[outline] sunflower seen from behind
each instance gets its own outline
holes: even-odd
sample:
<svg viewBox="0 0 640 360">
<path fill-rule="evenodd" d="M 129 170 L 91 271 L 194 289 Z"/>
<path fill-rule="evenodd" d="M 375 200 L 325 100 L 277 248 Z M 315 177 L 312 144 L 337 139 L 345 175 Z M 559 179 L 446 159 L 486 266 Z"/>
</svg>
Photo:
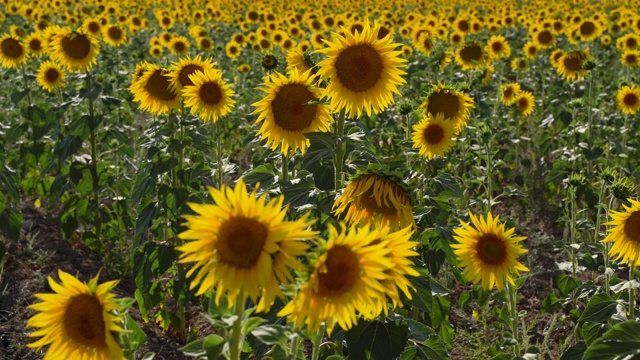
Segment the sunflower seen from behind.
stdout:
<svg viewBox="0 0 640 360">
<path fill-rule="evenodd" d="M 328 57 L 318 63 L 319 70 L 318 74 L 324 79 L 331 79 L 324 95 L 330 99 L 330 111 L 335 112 L 344 111 L 349 118 L 360 117 L 364 112 L 368 115 L 381 112 L 394 102 L 393 94 L 399 94 L 398 86 L 404 84 L 405 80 L 401 76 L 406 74 L 403 70 L 407 61 L 401 57 L 402 52 L 395 49 L 402 46 L 393 42 L 390 36 L 378 39 L 379 24 L 371 25 L 367 23 L 363 26 L 363 30 L 354 34 L 343 28 L 344 34 L 333 33 L 331 40 L 326 42 L 326 48 L 317 51 Z"/>
<path fill-rule="evenodd" d="M 253 112 L 259 115 L 256 122 L 262 124 L 257 134 L 265 138 L 269 147 L 274 150 L 279 146 L 284 155 L 299 149 L 303 154 L 309 146 L 309 140 L 304 134 L 310 132 L 324 132 L 329 131 L 329 125 L 333 120 L 326 106 L 318 103 L 310 103 L 318 100 L 321 96 L 321 91 L 313 86 L 314 75 L 310 71 L 300 72 L 296 69 L 291 69 L 288 77 L 277 72 L 271 75 L 261 89 L 265 94 L 261 100 L 253 104 L 257 109 Z"/>
<path fill-rule="evenodd" d="M 49 276 L 47 281 L 54 293 L 39 293 L 34 296 L 43 301 L 28 306 L 28 308 L 39 312 L 27 321 L 27 327 L 39 328 L 28 336 L 41 338 L 35 342 L 26 345 L 27 347 L 36 348 L 38 352 L 43 346 L 50 345 L 43 360 L 72 359 L 101 360 L 123 360 L 123 353 L 113 334 L 124 330 L 118 325 L 120 318 L 114 312 L 119 309 L 114 301 L 115 296 L 111 291 L 118 281 L 111 281 L 98 285 L 97 275 L 87 283 L 83 283 L 73 276 L 60 270 L 57 273 L 62 283 L 58 283 Z"/>
<path fill-rule="evenodd" d="M 95 63 L 99 50 L 99 46 L 97 41 L 91 35 L 66 28 L 57 33 L 51 41 L 49 53 L 53 60 L 62 65 L 70 71 L 88 72 Z"/>
<path fill-rule="evenodd" d="M 363 224 L 376 224 L 387 225 L 392 229 L 398 229 L 410 226 L 415 226 L 410 191 L 404 185 L 400 179 L 374 171 L 369 171 L 355 176 L 353 180 L 346 186 L 344 191 L 336 200 L 331 210 L 337 217 L 346 212 L 345 221 L 348 225 Z"/>
<path fill-rule="evenodd" d="M 618 107 L 623 113 L 632 115 L 636 113 L 640 110 L 640 88 L 635 85 L 630 86 L 624 86 L 617 92 L 616 96 L 616 100 Z"/>
<path fill-rule="evenodd" d="M 451 245 L 463 271 L 467 278 L 475 283 L 481 282 L 482 288 L 490 290 L 497 286 L 498 290 L 502 291 L 506 280 L 509 284 L 514 285 L 513 274 L 519 277 L 520 271 L 528 271 L 530 270 L 517 260 L 518 256 L 529 251 L 520 244 L 527 237 L 519 236 L 514 236 L 515 227 L 505 231 L 505 224 L 499 224 L 499 216 L 493 217 L 490 211 L 485 217 L 481 216 L 477 217 L 473 214 L 469 213 L 472 224 L 466 223 L 460 220 L 461 227 L 454 229 L 454 238 L 458 243 Z"/>
<path fill-rule="evenodd" d="M 329 224 L 329 236 L 327 241 L 319 240 L 318 256 L 312 266 L 308 280 L 303 284 L 294 298 L 279 312 L 277 316 L 286 316 L 289 323 L 299 326 L 305 324 L 310 332 L 316 332 L 324 323 L 328 334 L 331 335 L 337 323 L 345 331 L 356 325 L 358 317 L 372 318 L 377 309 L 377 304 L 380 299 L 385 297 L 386 289 L 381 283 L 389 277 L 385 272 L 392 266 L 388 259 L 390 249 L 385 247 L 385 243 L 371 244 L 379 239 L 379 232 L 369 227 L 352 226 L 348 228 L 344 224 L 340 224 L 340 230 Z"/>
<path fill-rule="evenodd" d="M 413 125 L 413 148 L 419 149 L 419 154 L 430 160 L 437 156 L 442 157 L 450 150 L 455 143 L 453 138 L 459 133 L 456 124 L 449 119 L 445 120 L 443 113 L 439 113 L 434 118 L 431 114 L 427 114 L 418 124 Z"/>
<path fill-rule="evenodd" d="M 182 95 L 184 99 L 185 106 L 190 107 L 192 115 L 197 115 L 202 121 L 207 122 L 212 120 L 216 122 L 230 112 L 235 105 L 235 93 L 227 82 L 222 77 L 222 70 L 212 70 L 198 71 L 188 76 L 193 84 L 185 86 L 182 91 Z"/>
<path fill-rule="evenodd" d="M 63 87 L 65 84 L 66 75 L 64 71 L 61 66 L 54 62 L 49 60 L 44 62 L 40 64 L 37 74 L 36 79 L 38 83 L 43 88 L 49 92 L 51 92 L 58 88 Z"/>
<path fill-rule="evenodd" d="M 611 210 L 609 216 L 613 219 L 603 224 L 605 225 L 612 226 L 608 231 L 608 235 L 600 242 L 613 242 L 613 246 L 609 249 L 609 256 L 623 263 L 628 263 L 632 266 L 640 266 L 640 202 L 632 199 L 627 199 L 631 206 L 623 205 L 625 211 L 620 212 Z"/>
<path fill-rule="evenodd" d="M 179 238 L 186 240 L 185 244 L 176 248 L 181 253 L 179 263 L 196 263 L 187 273 L 187 277 L 194 275 L 190 285 L 190 289 L 198 288 L 196 294 L 200 295 L 216 288 L 215 302 L 219 305 L 224 293 L 228 296 L 230 305 L 234 303 L 238 297 L 251 299 L 258 306 L 257 312 L 268 311 L 276 297 L 284 297 L 279 284 L 287 286 L 292 283 L 291 269 L 302 270 L 303 266 L 298 257 L 304 257 L 309 246 L 305 240 L 314 240 L 316 233 L 309 228 L 313 222 L 309 220 L 309 214 L 305 214 L 296 220 L 285 220 L 288 206 L 283 206 L 284 197 L 280 196 L 269 200 L 266 193 L 257 196 L 257 188 L 248 194 L 244 181 L 240 179 L 233 188 L 223 185 L 221 190 L 209 186 L 210 194 L 215 204 L 205 204 L 187 203 L 197 215 L 184 215 L 187 230 L 179 234 Z"/>
</svg>

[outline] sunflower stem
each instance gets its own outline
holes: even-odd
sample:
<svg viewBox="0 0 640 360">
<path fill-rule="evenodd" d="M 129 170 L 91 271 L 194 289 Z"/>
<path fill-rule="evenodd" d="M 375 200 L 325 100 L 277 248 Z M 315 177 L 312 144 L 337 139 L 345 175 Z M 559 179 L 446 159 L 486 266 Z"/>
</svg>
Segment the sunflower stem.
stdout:
<svg viewBox="0 0 640 360">
<path fill-rule="evenodd" d="M 291 342 L 291 346 L 290 350 L 291 360 L 296 360 L 297 358 L 298 351 L 299 345 L 302 340 L 300 336 L 297 332 L 293 334 Z"/>
<path fill-rule="evenodd" d="M 26 66 L 22 64 L 21 69 L 24 82 L 25 89 L 29 107 L 33 106 L 32 105 L 32 102 L 30 93 L 31 93 L 30 87 L 27 76 L 26 75 Z"/>
<path fill-rule="evenodd" d="M 606 294 L 610 296 L 610 275 L 608 271 L 610 262 L 609 256 L 610 242 L 604 242 L 603 255 L 605 269 L 605 274 L 604 285 Z M 612 196 L 609 202 L 606 211 L 608 214 L 613 204 L 615 197 Z"/>
<path fill-rule="evenodd" d="M 630 284 L 629 291 L 629 314 L 628 318 L 633 321 L 635 321 L 635 288 L 633 284 L 630 283 L 634 281 L 635 275 L 635 264 L 630 262 L 629 265 L 629 280 Z"/>
<path fill-rule="evenodd" d="M 344 157 L 346 149 L 346 145 L 343 141 L 345 117 L 346 114 L 344 108 L 340 113 L 337 120 L 336 125 L 336 134 L 338 137 L 338 141 L 339 147 L 337 152 L 334 156 L 335 183 L 335 188 L 336 192 L 341 191 L 343 184 L 343 175 L 342 173 Z"/>
<path fill-rule="evenodd" d="M 230 350 L 230 360 L 240 360 L 241 351 L 242 347 L 242 336 L 241 332 L 243 319 L 244 309 L 244 295 L 243 290 L 240 290 L 235 302 L 233 310 L 234 315 L 237 316 L 232 328 Z"/>
<path fill-rule="evenodd" d="M 218 189 L 222 189 L 224 178 L 223 168 L 222 149 L 222 138 L 221 134 L 222 132 L 221 125 L 217 122 L 215 122 L 216 130 L 217 153 L 218 168 L 216 173 L 218 182 Z"/>
<path fill-rule="evenodd" d="M 518 328 L 518 316 L 516 308 L 517 300 L 517 288 L 513 285 L 511 285 L 505 278 L 505 283 L 507 284 L 509 305 L 512 335 L 515 342 L 514 347 L 514 352 L 517 357 L 521 356 L 520 355 L 519 339 Z"/>
<path fill-rule="evenodd" d="M 284 185 L 284 186 L 288 186 L 286 184 L 289 180 L 289 169 L 288 171 L 289 159 L 288 154 L 284 153 L 281 154 L 282 158 L 282 178 Z"/>
<path fill-rule="evenodd" d="M 487 167 L 487 172 L 486 176 L 487 180 L 487 204 L 485 213 L 491 212 L 492 200 L 492 182 L 491 178 L 492 170 L 492 163 L 491 142 L 491 138 L 490 136 L 486 144 L 487 164 L 486 169 Z"/>
<path fill-rule="evenodd" d="M 319 356 L 319 352 L 321 341 L 324 335 L 325 327 L 324 325 L 321 325 L 316 334 L 315 338 L 313 342 L 313 348 L 311 360 L 318 360 Z"/>
<path fill-rule="evenodd" d="M 572 185 L 569 190 L 570 196 L 570 249 L 571 257 L 572 275 L 575 279 L 576 275 L 576 261 L 575 250 L 576 226 L 575 195 L 576 190 Z"/>
</svg>

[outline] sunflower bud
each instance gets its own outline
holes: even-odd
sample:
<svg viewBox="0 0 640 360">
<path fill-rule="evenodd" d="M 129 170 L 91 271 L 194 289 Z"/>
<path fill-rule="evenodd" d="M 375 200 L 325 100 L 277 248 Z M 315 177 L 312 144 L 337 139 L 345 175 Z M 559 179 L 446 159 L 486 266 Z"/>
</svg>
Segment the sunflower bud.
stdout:
<svg viewBox="0 0 640 360">
<path fill-rule="evenodd" d="M 635 190 L 636 186 L 628 177 L 623 177 L 613 182 L 611 186 L 611 191 L 614 197 L 621 201 L 625 201 L 632 196 Z"/>
<path fill-rule="evenodd" d="M 600 177 L 605 183 L 612 184 L 615 180 L 617 176 L 617 171 L 612 168 L 608 167 L 601 171 L 600 176 Z"/>
<path fill-rule="evenodd" d="M 570 177 L 569 178 L 569 183 L 572 187 L 576 188 L 584 186 L 587 182 L 586 178 L 583 174 L 577 173 L 572 173 Z"/>
<path fill-rule="evenodd" d="M 403 99 L 399 104 L 398 107 L 398 111 L 400 115 L 406 115 L 410 114 L 413 110 L 413 106 L 412 101 L 411 101 L 407 99 Z"/>
<path fill-rule="evenodd" d="M 596 62 L 591 59 L 586 59 L 588 60 L 584 60 L 581 65 L 583 69 L 591 71 L 592 70 L 597 66 Z"/>
<path fill-rule="evenodd" d="M 263 67 L 267 70 L 272 70 L 276 68 L 278 64 L 278 61 L 276 57 L 272 54 L 266 54 L 263 58 L 261 63 Z"/>
</svg>

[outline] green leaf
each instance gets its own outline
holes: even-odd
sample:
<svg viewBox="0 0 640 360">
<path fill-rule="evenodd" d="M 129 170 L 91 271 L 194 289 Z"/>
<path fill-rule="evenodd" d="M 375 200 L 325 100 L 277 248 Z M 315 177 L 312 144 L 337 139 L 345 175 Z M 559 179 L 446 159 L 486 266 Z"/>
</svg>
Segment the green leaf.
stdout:
<svg viewBox="0 0 640 360">
<path fill-rule="evenodd" d="M 251 172 L 247 173 L 242 177 L 246 184 L 254 185 L 260 182 L 262 187 L 267 187 L 273 184 L 277 181 L 277 176 L 272 165 L 270 164 L 266 164 L 255 167 Z"/>
<path fill-rule="evenodd" d="M 578 321 L 579 323 L 592 322 L 607 322 L 616 311 L 616 309 L 618 302 L 605 294 L 595 294 L 590 300 Z"/>
<path fill-rule="evenodd" d="M 431 336 L 435 335 L 435 331 L 430 327 L 420 322 L 410 319 L 406 319 L 407 324 L 409 329 L 408 339 L 414 340 L 418 342 L 422 342 L 427 340 Z"/>
<path fill-rule="evenodd" d="M 350 359 L 354 360 L 367 359 L 369 355 L 375 359 L 393 359 L 401 355 L 406 345 L 408 337 L 409 329 L 406 324 L 384 323 L 378 320 L 370 322 L 361 322 L 346 333 L 346 338 L 348 345 Z"/>
<path fill-rule="evenodd" d="M 590 346 L 584 354 L 583 360 L 601 360 L 636 359 L 640 358 L 640 323 L 633 321 L 628 321 L 614 326 L 609 330 L 603 336 Z"/>
<path fill-rule="evenodd" d="M 284 347 L 286 346 L 288 339 L 288 334 L 287 336 L 288 328 L 281 325 L 274 325 L 268 324 L 257 327 L 250 333 L 264 344 L 273 345 L 278 345 Z"/>
<path fill-rule="evenodd" d="M 443 192 L 451 196 L 460 198 L 463 197 L 463 193 L 457 181 L 451 174 L 440 171 L 438 171 L 437 176 L 433 179 L 436 184 L 439 193 Z"/>
<path fill-rule="evenodd" d="M 148 352 L 140 359 L 143 360 L 153 360 L 156 354 L 153 352 Z"/>
<path fill-rule="evenodd" d="M 120 342 L 126 345 L 125 351 L 130 354 L 134 354 L 137 349 L 145 343 L 147 337 L 143 330 L 131 316 L 127 314 L 124 317 L 124 332 L 120 333 L 120 338 L 125 340 Z"/>
<path fill-rule="evenodd" d="M 225 343 L 225 339 L 218 335 L 213 334 L 204 338 L 196 340 L 190 343 L 179 349 L 181 351 L 187 355 L 197 357 L 201 357 L 206 356 L 207 359 L 217 359 L 218 356 L 222 354 L 224 347 Z"/>
<path fill-rule="evenodd" d="M 331 161 L 333 160 L 333 156 L 336 152 L 337 144 L 339 143 L 339 139 L 336 134 L 328 132 L 312 132 L 303 134 L 310 140 L 310 145 L 305 153 L 303 161 L 304 164 L 310 164 L 324 160 Z"/>
<path fill-rule="evenodd" d="M 11 205 L 12 206 L 5 207 L 0 215 L 0 230 L 6 234 L 13 240 L 17 241 L 20 235 L 20 231 L 22 226 L 23 217 L 22 214 L 15 206 Z"/>
<path fill-rule="evenodd" d="M 3 212 L 6 201 L 6 198 L 3 192 L 0 192 L 0 213 L 2 213 Z"/>
<path fill-rule="evenodd" d="M 250 317 L 243 322 L 242 327 L 242 334 L 245 335 L 252 332 L 255 328 L 268 321 L 266 319 L 258 317 Z"/>
<path fill-rule="evenodd" d="M 437 337 L 432 337 L 424 343 L 415 343 L 411 346 L 407 346 L 404 350 L 401 357 L 402 360 L 430 360 L 449 359 L 446 347 Z"/>
<path fill-rule="evenodd" d="M 570 276 L 566 274 L 560 274 L 557 279 L 557 285 L 561 295 L 563 297 L 565 296 L 575 289 L 580 285 L 580 281 L 577 279 Z"/>
<path fill-rule="evenodd" d="M 541 310 L 542 313 L 553 313 L 557 310 L 562 306 L 561 303 L 553 293 L 551 294 L 550 294 L 546 297 L 545 298 L 542 303 Z"/>
</svg>

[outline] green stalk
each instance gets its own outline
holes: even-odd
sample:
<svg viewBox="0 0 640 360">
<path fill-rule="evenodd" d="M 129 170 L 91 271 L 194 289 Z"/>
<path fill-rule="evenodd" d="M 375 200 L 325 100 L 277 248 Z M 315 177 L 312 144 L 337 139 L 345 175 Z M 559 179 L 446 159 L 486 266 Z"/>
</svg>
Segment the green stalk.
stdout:
<svg viewBox="0 0 640 360">
<path fill-rule="evenodd" d="M 283 152 L 281 155 L 282 157 L 282 179 L 286 187 L 286 182 L 288 182 L 289 178 L 289 172 L 288 168 L 289 162 L 289 156 Z"/>
<path fill-rule="evenodd" d="M 240 290 L 234 305 L 233 312 L 237 317 L 232 328 L 230 350 L 230 360 L 240 360 L 242 345 L 242 334 L 241 332 L 243 319 L 244 309 L 244 304 L 245 302 L 243 290 Z"/>
<path fill-rule="evenodd" d="M 491 212 L 492 200 L 492 182 L 491 178 L 492 170 L 492 162 L 491 141 L 490 137 L 486 144 L 487 160 L 487 172 L 486 176 L 487 180 L 487 209 L 486 213 Z"/>
<path fill-rule="evenodd" d="M 324 335 L 325 328 L 324 325 L 321 325 L 316 334 L 316 336 L 313 343 L 313 350 L 311 360 L 318 360 L 319 356 L 319 352 L 321 341 Z"/>
<path fill-rule="evenodd" d="M 575 244 L 576 230 L 576 222 L 575 199 L 575 189 L 572 185 L 569 189 L 570 197 L 570 241 L 571 243 L 570 247 L 572 268 L 572 275 L 575 279 L 576 275 L 576 260 L 574 244 Z"/>
<path fill-rule="evenodd" d="M 343 176 L 342 172 L 345 152 L 346 152 L 346 144 L 342 140 L 344 134 L 345 112 L 344 108 L 340 113 L 337 120 L 336 125 L 336 134 L 339 139 L 339 148 L 337 152 L 334 156 L 335 183 L 335 188 L 336 192 L 341 191 L 343 184 Z"/>
<path fill-rule="evenodd" d="M 217 151 L 217 155 L 218 167 L 217 171 L 218 185 L 218 189 L 222 189 L 224 178 L 223 168 L 222 151 L 222 139 L 221 135 L 222 131 L 221 126 L 216 121 L 216 133 Z"/>
<path fill-rule="evenodd" d="M 89 116 L 92 123 L 90 127 L 90 138 L 89 136 L 91 161 L 90 172 L 92 177 L 92 181 L 94 198 L 98 209 L 96 221 L 96 241 L 100 243 L 102 221 L 101 220 L 99 209 L 100 205 L 100 198 L 98 190 L 99 185 L 98 164 L 97 141 L 94 124 L 96 120 L 95 117 L 93 100 L 87 98 L 88 106 Z M 91 76 L 87 74 L 89 93 L 91 93 L 92 85 Z M 108 249 L 106 249 L 106 253 L 108 253 Z"/>
<path fill-rule="evenodd" d="M 297 358 L 298 351 L 299 345 L 302 339 L 301 338 L 297 332 L 293 335 L 293 337 L 291 341 L 291 346 L 290 350 L 291 360 L 296 360 Z M 294 328 L 295 330 L 295 325 Z"/>
<path fill-rule="evenodd" d="M 517 300 L 517 291 L 516 287 L 512 285 L 505 279 L 505 281 L 508 291 L 509 308 L 511 324 L 512 335 L 515 342 L 514 352 L 517 357 L 521 356 L 520 355 L 519 339 L 518 328 L 518 316 L 516 308 Z"/>
<path fill-rule="evenodd" d="M 27 92 L 27 98 L 29 107 L 33 106 L 32 105 L 30 86 L 26 74 L 26 66 L 24 65 L 22 65 L 21 69 L 23 77 L 25 89 Z"/>
<path fill-rule="evenodd" d="M 603 252 L 603 256 L 605 268 L 605 282 L 604 282 L 606 294 L 610 296 L 610 276 L 607 272 L 607 269 L 609 269 L 610 260 L 609 257 L 610 242 L 604 242 L 603 245 L 604 245 Z M 607 209 L 607 214 L 613 205 L 613 201 L 616 198 L 612 196 L 609 202 Z"/>
<path fill-rule="evenodd" d="M 628 319 L 631 320 L 635 320 L 635 288 L 633 284 L 630 284 L 629 291 L 629 314 Z M 634 281 L 635 273 L 635 265 L 631 263 L 629 263 L 629 282 L 630 282 Z"/>
</svg>

